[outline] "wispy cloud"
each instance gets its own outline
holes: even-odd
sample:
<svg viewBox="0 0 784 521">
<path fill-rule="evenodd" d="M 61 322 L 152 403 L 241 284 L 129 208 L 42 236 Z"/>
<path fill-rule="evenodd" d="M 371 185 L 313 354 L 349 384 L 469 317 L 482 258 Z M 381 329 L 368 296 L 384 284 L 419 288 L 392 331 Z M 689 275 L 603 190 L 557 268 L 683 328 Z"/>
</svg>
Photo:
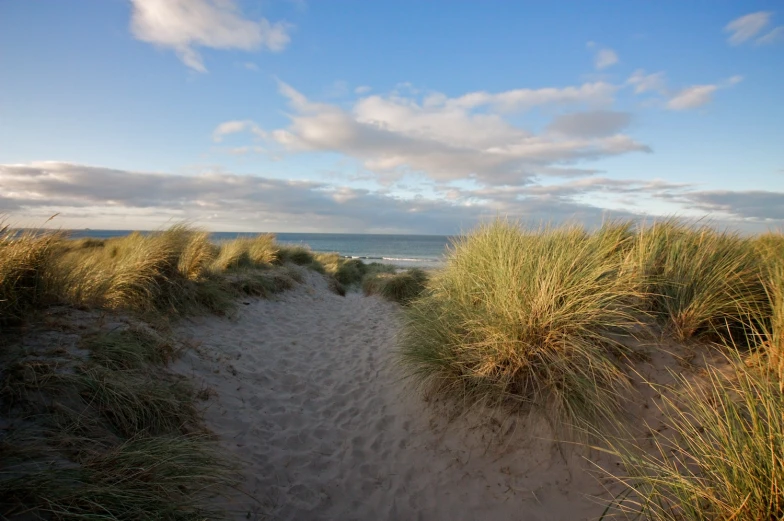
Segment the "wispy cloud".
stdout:
<svg viewBox="0 0 784 521">
<path fill-rule="evenodd" d="M 634 87 L 634 92 L 638 94 L 646 93 L 651 91 L 666 95 L 667 91 L 666 86 L 666 76 L 664 72 L 660 72 L 649 74 L 648 75 L 644 69 L 638 69 L 628 78 L 626 83 Z"/>
<path fill-rule="evenodd" d="M 725 26 L 724 31 L 730 34 L 727 41 L 732 45 L 738 45 L 750 40 L 759 35 L 770 22 L 773 13 L 766 11 L 760 11 L 742 16 L 733 20 Z"/>
<path fill-rule="evenodd" d="M 265 18 L 255 21 L 244 18 L 233 0 L 131 0 L 132 5 L 131 30 L 136 39 L 162 47 L 173 49 L 184 64 L 194 70 L 202 73 L 208 71 L 197 48 L 204 47 L 219 49 L 239 49 L 249 51 L 265 48 L 272 51 L 279 51 L 285 48 L 290 40 L 288 24 L 281 22 L 271 23 Z"/>
<path fill-rule="evenodd" d="M 784 220 L 784 193 L 760 190 L 746 191 L 734 191 L 719 190 L 715 191 L 702 191 L 686 194 L 685 197 L 700 209 L 711 212 L 718 212 L 742 219 L 753 219 L 761 221 L 779 221 Z"/>
<path fill-rule="evenodd" d="M 681 90 L 672 97 L 667 103 L 667 108 L 674 110 L 684 110 L 696 108 L 704 105 L 710 102 L 713 94 L 719 87 L 716 85 L 694 85 Z"/>
<path fill-rule="evenodd" d="M 784 26 L 778 26 L 770 31 L 766 34 L 756 40 L 755 43 L 758 45 L 768 45 L 776 43 L 784 40 Z"/>
<path fill-rule="evenodd" d="M 493 110 L 501 112 L 511 112 L 528 110 L 534 107 L 546 105 L 571 105 L 575 104 L 604 105 L 611 104 L 618 87 L 606 82 L 598 81 L 583 84 L 579 86 L 571 86 L 559 88 L 554 87 L 535 89 L 516 89 L 495 93 L 489 93 L 485 91 L 472 92 L 456 98 L 450 98 L 437 94 L 430 94 L 428 105 L 433 106 L 442 105 L 456 108 L 471 109 L 489 105 Z"/>
<path fill-rule="evenodd" d="M 269 138 L 291 152 L 332 151 L 360 160 L 365 168 L 384 178 L 394 178 L 412 171 L 440 181 L 470 179 L 487 184 L 522 184 L 537 175 L 558 175 L 560 168 L 566 165 L 632 152 L 649 152 L 650 148 L 623 134 L 592 134 L 585 128 L 590 122 L 618 118 L 615 114 L 595 113 L 584 116 L 574 115 L 557 123 L 554 132 L 537 135 L 509 122 L 499 113 L 492 112 L 508 105 L 527 106 L 570 103 L 580 106 L 582 101 L 595 99 L 598 92 L 603 97 L 616 88 L 591 85 L 558 89 L 521 90 L 491 94 L 483 92 L 452 98 L 433 92 L 422 101 L 398 96 L 370 96 L 358 100 L 349 111 L 336 105 L 313 102 L 287 84 L 281 82 L 280 90 L 293 110 L 290 127 L 268 131 Z M 620 128 L 620 121 L 602 122 L 607 130 Z M 482 111 L 474 111 L 474 107 L 483 107 Z"/>
<path fill-rule="evenodd" d="M 603 70 L 619 62 L 618 54 L 612 48 L 600 48 L 595 42 L 589 41 L 587 47 L 594 50 L 594 65 L 597 70 Z"/>
<path fill-rule="evenodd" d="M 667 103 L 667 108 L 671 110 L 686 110 L 700 107 L 710 102 L 715 92 L 723 88 L 728 88 L 737 84 L 744 80 L 739 74 L 731 77 L 719 84 L 696 85 L 688 87 L 674 94 Z"/>
<path fill-rule="evenodd" d="M 214 142 L 221 142 L 225 136 L 232 134 L 239 133 L 247 131 L 251 132 L 257 136 L 263 138 L 267 136 L 265 132 L 254 122 L 250 120 L 233 120 L 221 123 L 215 128 L 212 134 L 212 138 Z"/>
</svg>

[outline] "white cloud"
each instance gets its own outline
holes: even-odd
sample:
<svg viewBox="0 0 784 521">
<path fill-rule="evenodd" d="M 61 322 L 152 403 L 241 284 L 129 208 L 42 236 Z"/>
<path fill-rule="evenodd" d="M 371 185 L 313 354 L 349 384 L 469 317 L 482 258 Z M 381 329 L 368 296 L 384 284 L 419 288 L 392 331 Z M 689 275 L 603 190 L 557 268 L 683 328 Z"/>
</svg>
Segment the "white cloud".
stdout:
<svg viewBox="0 0 784 521">
<path fill-rule="evenodd" d="M 254 21 L 244 18 L 233 0 L 131 0 L 133 8 L 131 23 L 131 31 L 137 39 L 159 46 L 173 49 L 184 63 L 193 70 L 206 73 L 206 67 L 196 47 L 206 47 L 220 49 L 238 49 L 250 51 L 264 47 L 272 51 L 279 51 L 285 48 L 290 40 L 288 24 L 278 22 L 273 24 L 263 18 L 258 21 Z"/>
<path fill-rule="evenodd" d="M 731 45 L 738 45 L 758 35 L 769 23 L 773 13 L 764 11 L 760 11 L 739 17 L 733 20 L 725 26 L 724 31 L 730 33 L 728 41 Z"/>
<path fill-rule="evenodd" d="M 613 50 L 608 48 L 604 48 L 599 50 L 596 54 L 594 60 L 594 65 L 597 70 L 602 70 L 611 66 L 619 62 L 619 59 L 616 52 Z"/>
<path fill-rule="evenodd" d="M 363 85 L 364 86 L 359 86 L 354 89 L 355 94 L 362 95 L 367 93 L 371 91 L 373 89 L 369 86 Z"/>
<path fill-rule="evenodd" d="M 726 85 L 728 86 L 732 86 L 738 84 L 743 81 L 744 77 L 741 75 L 734 75 L 726 80 Z"/>
<path fill-rule="evenodd" d="M 259 154 L 267 152 L 265 148 L 258 146 L 243 146 L 239 147 L 233 147 L 228 149 L 228 153 L 234 155 L 245 155 L 251 153 L 257 153 Z"/>
<path fill-rule="evenodd" d="M 775 43 L 784 40 L 784 26 L 778 26 L 763 36 L 757 39 L 755 42 L 758 45 L 767 45 Z"/>
<path fill-rule="evenodd" d="M 650 74 L 646 74 L 645 69 L 637 69 L 628 79 L 626 83 L 634 86 L 635 93 L 640 94 L 651 91 L 657 92 L 661 94 L 666 94 L 666 77 L 664 72 L 659 72 Z"/>
<path fill-rule="evenodd" d="M 667 102 L 667 108 L 674 110 L 685 110 L 699 107 L 706 104 L 711 101 L 713 93 L 718 89 L 718 85 L 694 85 L 686 88 L 678 92 Z"/>
<path fill-rule="evenodd" d="M 720 84 L 694 85 L 681 90 L 671 97 L 666 106 L 671 110 L 683 110 L 695 108 L 702 106 L 710 102 L 714 93 L 721 88 L 728 88 L 737 84 L 743 81 L 743 76 L 739 75 L 734 75 Z"/>
<path fill-rule="evenodd" d="M 502 115 L 485 110 L 475 111 L 474 107 L 505 108 L 511 104 L 519 107 L 591 99 L 602 89 L 592 84 L 587 88 L 542 89 L 509 91 L 495 94 L 472 93 L 454 99 L 432 92 L 422 102 L 410 97 L 374 95 L 358 100 L 350 111 L 332 104 L 314 103 L 285 83 L 280 83 L 280 90 L 294 110 L 289 128 L 272 130 L 269 138 L 290 151 L 333 151 L 357 159 L 382 179 L 392 179 L 409 172 L 416 172 L 440 181 L 472 178 L 484 184 L 522 184 L 537 175 L 574 175 L 585 170 L 575 169 L 573 163 L 637 151 L 651 151 L 648 147 L 624 135 L 581 136 L 551 133 L 536 135 L 505 120 Z"/>
<path fill-rule="evenodd" d="M 602 70 L 611 66 L 619 62 L 618 54 L 611 48 L 600 48 L 596 42 L 588 41 L 586 45 L 589 49 L 595 49 L 594 58 L 594 65 L 597 70 Z"/>
<path fill-rule="evenodd" d="M 489 93 L 485 91 L 472 92 L 459 97 L 450 99 L 438 94 L 428 96 L 432 101 L 429 105 L 442 105 L 464 109 L 470 109 L 485 106 L 490 106 L 495 110 L 502 112 L 511 112 L 524 110 L 543 105 L 560 105 L 575 104 L 604 105 L 611 104 L 618 87 L 608 83 L 600 81 L 584 84 L 578 87 L 572 86 L 560 88 L 517 89 L 496 93 Z"/>
<path fill-rule="evenodd" d="M 262 138 L 266 137 L 266 133 L 254 122 L 250 120 L 234 120 L 221 123 L 215 128 L 212 134 L 212 138 L 214 142 L 221 142 L 225 136 L 232 134 L 249 131 Z"/>
</svg>

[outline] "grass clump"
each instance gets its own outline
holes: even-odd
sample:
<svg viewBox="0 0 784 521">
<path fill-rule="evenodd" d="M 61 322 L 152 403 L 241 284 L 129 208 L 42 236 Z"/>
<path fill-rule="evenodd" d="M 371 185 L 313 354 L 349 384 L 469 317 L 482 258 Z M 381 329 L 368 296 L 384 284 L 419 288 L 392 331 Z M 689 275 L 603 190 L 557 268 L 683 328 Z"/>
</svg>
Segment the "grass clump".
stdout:
<svg viewBox="0 0 784 521">
<path fill-rule="evenodd" d="M 767 301 L 761 307 L 763 314 L 748 312 L 745 330 L 748 336 L 742 343 L 752 351 L 738 350 L 732 338 L 726 339 L 728 371 L 709 366 L 705 375 L 697 379 L 682 375 L 675 376 L 675 384 L 655 388 L 664 403 L 660 406 L 666 428 L 649 429 L 655 450 L 651 452 L 639 443 L 605 436 L 609 452 L 620 460 L 628 475 L 615 477 L 633 492 L 611 506 L 625 514 L 658 521 L 721 519 L 739 521 L 784 519 L 784 340 L 784 242 L 778 234 L 770 234 L 754 240 L 761 263 Z"/>
<path fill-rule="evenodd" d="M 317 253 L 314 261 L 310 268 L 327 276 L 329 285 L 332 290 L 340 295 L 345 295 L 347 288 L 362 286 L 366 280 L 383 273 L 393 274 L 397 271 L 394 266 L 375 262 L 367 264 L 360 259 L 345 258 L 337 253 Z"/>
<path fill-rule="evenodd" d="M 47 233 L 19 232 L 11 230 L 0 222 L 0 326 L 5 322 L 20 320 L 27 311 L 41 305 L 46 298 L 46 271 L 55 258 L 55 248 L 62 237 L 58 234 Z"/>
<path fill-rule="evenodd" d="M 278 264 L 291 263 L 303 266 L 312 265 L 316 259 L 312 251 L 304 246 L 283 245 L 279 246 L 278 255 L 276 260 Z"/>
<path fill-rule="evenodd" d="M 659 429 L 651 431 L 656 448 L 653 454 L 636 445 L 629 446 L 615 440 L 608 441 L 612 452 L 619 457 L 629 476 L 618 478 L 635 492 L 614 507 L 653 520 L 695 520 L 716 519 L 750 521 L 784 518 L 784 397 L 777 376 L 768 371 L 748 367 L 738 358 L 733 360 L 735 369 L 729 377 L 710 367 L 706 386 L 697 385 L 680 376 L 671 397 L 664 395 L 666 435 Z"/>
<path fill-rule="evenodd" d="M 90 350 L 89 360 L 63 351 L 54 358 L 28 348 L 4 351 L 0 399 L 3 414 L 13 428 L 0 433 L 0 519 L 130 519 L 194 520 L 222 518 L 222 513 L 210 506 L 210 498 L 234 485 L 233 466 L 204 432 L 195 404 L 195 391 L 184 378 L 168 373 L 162 366 L 172 355 L 172 347 L 150 331 L 133 327 L 125 330 L 90 334 L 79 345 Z"/>
<path fill-rule="evenodd" d="M 444 270 L 433 278 L 423 296 L 411 302 L 407 312 L 407 324 L 401 355 L 412 373 L 422 380 L 475 399 L 503 400 L 509 398 L 551 408 L 566 422 L 612 416 L 619 401 L 619 392 L 628 385 L 626 377 L 613 361 L 610 348 L 623 349 L 607 332 L 629 329 L 638 323 L 630 304 L 640 296 L 635 288 L 635 274 L 624 265 L 625 237 L 610 238 L 610 233 L 589 234 L 575 226 L 529 230 L 501 220 L 481 227 L 453 244 Z"/>
<path fill-rule="evenodd" d="M 271 234 L 261 234 L 252 238 L 240 238 L 221 244 L 212 268 L 221 271 L 237 269 L 258 268 L 266 268 L 278 260 L 280 248 L 275 241 L 275 236 Z"/>
<path fill-rule="evenodd" d="M 405 305 L 409 303 L 424 291 L 428 278 L 427 272 L 418 268 L 412 268 L 399 273 L 388 273 L 382 272 L 372 273 L 364 277 L 362 284 L 363 291 L 367 295 L 377 294 L 385 298 Z"/>
<path fill-rule="evenodd" d="M 78 458 L 78 466 L 69 465 L 58 459 L 9 463 L 0 470 L 0 513 L 6 518 L 123 520 L 156 519 L 169 521 L 215 519 L 221 517 L 221 513 L 208 506 L 208 500 L 213 490 L 232 483 L 231 470 L 205 437 L 183 436 L 132 439 L 106 451 L 83 451 Z"/>
<path fill-rule="evenodd" d="M 138 369 L 149 363 L 165 365 L 172 360 L 175 354 L 175 350 L 171 343 L 162 339 L 155 333 L 138 328 L 130 328 L 121 330 L 93 335 L 83 340 L 82 347 L 90 351 L 92 360 L 104 367 L 117 370 Z"/>
<path fill-rule="evenodd" d="M 671 220 L 640 228 L 635 241 L 633 260 L 641 275 L 642 290 L 648 295 L 648 310 L 656 316 L 661 324 L 679 340 L 710 338 L 735 332 L 735 341 L 744 340 L 746 335 L 745 325 L 749 316 L 765 316 L 769 313 L 764 286 L 761 259 L 751 240 L 729 232 L 721 232 L 707 227 L 695 228 Z"/>
</svg>

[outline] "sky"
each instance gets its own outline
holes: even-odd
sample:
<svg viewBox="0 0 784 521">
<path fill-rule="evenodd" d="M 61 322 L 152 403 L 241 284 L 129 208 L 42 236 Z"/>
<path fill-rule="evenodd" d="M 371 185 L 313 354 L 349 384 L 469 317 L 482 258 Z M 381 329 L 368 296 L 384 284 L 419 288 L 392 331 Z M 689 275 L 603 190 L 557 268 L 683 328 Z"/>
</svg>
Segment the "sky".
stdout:
<svg viewBox="0 0 784 521">
<path fill-rule="evenodd" d="M 0 214 L 11 225 L 104 229 L 158 229 L 181 221 L 213 231 L 248 231 L 454 234 L 492 218 L 507 217 L 531 223 L 577 221 L 592 226 L 608 219 L 651 219 L 670 216 L 698 219 L 747 232 L 784 228 L 784 1 L 539 2 L 283 0 L 0 0 Z"/>
</svg>

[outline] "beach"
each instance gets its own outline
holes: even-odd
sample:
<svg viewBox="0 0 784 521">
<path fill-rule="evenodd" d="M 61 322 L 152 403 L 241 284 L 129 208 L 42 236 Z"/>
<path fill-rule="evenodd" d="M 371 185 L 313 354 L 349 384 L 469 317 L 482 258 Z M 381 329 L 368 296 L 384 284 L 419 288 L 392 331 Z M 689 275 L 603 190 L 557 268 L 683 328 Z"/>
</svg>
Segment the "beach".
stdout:
<svg viewBox="0 0 784 521">
<path fill-rule="evenodd" d="M 116 519 L 433 520 L 505 520 L 544 521 L 646 518 L 671 519 L 701 497 L 693 516 L 739 508 L 750 521 L 777 509 L 778 456 L 784 440 L 781 339 L 784 292 L 780 234 L 748 238 L 667 222 L 648 229 L 634 229 L 630 223 L 610 224 L 591 234 L 573 226 L 532 232 L 500 220 L 456 241 L 444 268 L 432 271 L 373 263 L 284 244 L 267 234 L 214 244 L 205 233 L 180 226 L 159 233 L 100 239 L 6 231 L 0 363 L 1 514 L 21 520 L 28 514 L 109 515 Z"/>
<path fill-rule="evenodd" d="M 194 346 L 174 367 L 210 393 L 205 409 L 206 426 L 217 434 L 221 445 L 239 460 L 244 480 L 225 508 L 241 519 L 326 520 L 474 520 L 542 520 L 595 519 L 605 507 L 587 496 L 606 496 L 602 481 L 589 472 L 596 469 L 581 457 L 586 454 L 552 442 L 547 427 L 530 419 L 511 420 L 487 411 L 460 412 L 437 400 L 427 402 L 405 377 L 396 360 L 396 342 L 401 326 L 401 306 L 353 291 L 343 298 L 330 291 L 321 275 L 310 273 L 303 284 L 271 300 L 251 300 L 232 318 L 201 318 L 181 324 L 177 334 Z"/>
</svg>

